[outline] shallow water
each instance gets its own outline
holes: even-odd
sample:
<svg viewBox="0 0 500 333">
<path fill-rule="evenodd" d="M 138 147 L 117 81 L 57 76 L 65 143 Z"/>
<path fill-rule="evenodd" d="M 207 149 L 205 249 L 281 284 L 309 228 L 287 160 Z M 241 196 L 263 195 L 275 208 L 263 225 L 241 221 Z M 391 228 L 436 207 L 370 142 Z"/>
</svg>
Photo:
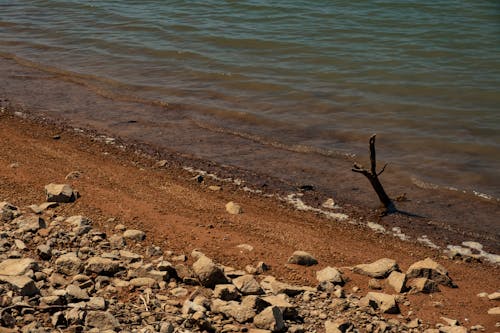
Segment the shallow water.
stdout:
<svg viewBox="0 0 500 333">
<path fill-rule="evenodd" d="M 418 184 L 434 184 L 500 197 L 500 46 L 500 6 L 497 1 L 374 1 L 366 2 L 324 1 L 315 3 L 292 1 L 267 3 L 262 1 L 225 2 L 211 1 L 85 1 L 81 0 L 31 1 L 0 1 L 0 42 L 2 53 L 30 61 L 29 65 L 59 73 L 58 79 L 76 81 L 116 102 L 125 100 L 138 102 L 135 108 L 114 112 L 107 108 L 97 110 L 80 98 L 71 98 L 71 106 L 61 107 L 66 116 L 72 117 L 71 108 L 85 110 L 90 123 L 94 113 L 99 112 L 96 122 L 104 123 L 106 118 L 115 126 L 157 143 L 166 143 L 147 134 L 168 118 L 187 117 L 199 127 L 260 143 L 269 152 L 260 155 L 257 165 L 268 164 L 272 173 L 277 149 L 299 153 L 290 162 L 299 164 L 316 159 L 333 157 L 365 159 L 367 139 L 372 133 L 378 133 L 382 159 L 391 162 L 399 172 Z M 218 141 L 207 140 L 193 151 L 201 157 L 216 158 L 222 163 L 246 165 L 252 150 L 235 153 L 217 150 Z M 141 119 L 141 126 L 133 130 L 125 130 L 118 124 L 134 118 Z M 67 94 L 54 94 L 52 107 L 68 99 Z"/>
</svg>

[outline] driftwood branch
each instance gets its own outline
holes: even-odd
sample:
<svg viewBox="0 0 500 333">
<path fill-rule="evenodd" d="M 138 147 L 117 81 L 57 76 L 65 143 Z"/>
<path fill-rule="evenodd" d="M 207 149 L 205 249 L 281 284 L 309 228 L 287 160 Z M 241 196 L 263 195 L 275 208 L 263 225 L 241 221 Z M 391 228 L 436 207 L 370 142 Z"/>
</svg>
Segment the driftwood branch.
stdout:
<svg viewBox="0 0 500 333">
<path fill-rule="evenodd" d="M 385 209 L 385 214 L 390 213 L 398 211 L 397 210 L 393 202 L 386 193 L 383 187 L 378 178 L 385 170 L 388 164 L 384 165 L 384 166 L 380 172 L 377 172 L 376 164 L 376 160 L 375 139 L 376 135 L 375 134 L 370 137 L 369 141 L 370 155 L 370 161 L 371 165 L 370 170 L 365 169 L 362 165 L 355 163 L 351 171 L 363 174 L 370 182 L 373 188 L 377 194 L 379 199 L 383 205 Z"/>
</svg>

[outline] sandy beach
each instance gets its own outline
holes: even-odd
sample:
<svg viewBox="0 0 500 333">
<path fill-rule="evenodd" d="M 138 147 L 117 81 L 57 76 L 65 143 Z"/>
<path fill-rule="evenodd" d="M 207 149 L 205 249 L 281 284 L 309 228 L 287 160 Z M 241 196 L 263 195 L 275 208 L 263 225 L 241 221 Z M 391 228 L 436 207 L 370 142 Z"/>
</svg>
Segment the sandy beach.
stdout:
<svg viewBox="0 0 500 333">
<path fill-rule="evenodd" d="M 233 182 L 218 181 L 206 176 L 202 179 L 185 168 L 189 160 L 174 155 L 160 163 L 156 158 L 141 151 L 136 146 L 89 131 L 77 129 L 47 120 L 32 120 L 24 110 L 6 106 L 0 116 L 0 199 L 21 207 L 44 201 L 43 187 L 50 183 L 68 183 L 82 195 L 76 202 L 59 206 L 52 211 L 53 216 L 83 215 L 91 218 L 99 229 L 110 232 L 118 223 L 145 231 L 147 241 L 179 254 L 188 254 L 194 249 L 200 249 L 221 264 L 242 268 L 262 260 L 270 266 L 273 275 L 287 282 L 313 286 L 317 283 L 315 276 L 316 271 L 327 266 L 342 267 L 349 281 L 345 289 L 357 286 L 365 293 L 368 289 L 368 277 L 356 274 L 345 268 L 358 264 L 372 262 L 381 258 L 395 259 L 403 271 L 414 262 L 431 257 L 446 267 L 458 288 L 441 287 L 440 293 L 407 295 L 412 306 L 401 306 L 401 314 L 411 314 L 432 325 L 442 321 L 441 316 L 457 319 L 465 325 L 481 324 L 488 331 L 494 332 L 499 317 L 486 312 L 497 303 L 476 296 L 482 292 L 493 293 L 500 287 L 498 283 L 499 268 L 484 262 L 450 260 L 443 253 L 414 242 L 402 241 L 393 236 L 376 233 L 365 226 L 330 220 L 313 212 L 299 211 L 292 206 L 275 198 L 248 192 Z M 309 267 L 287 264 L 287 258 L 296 250 L 306 251 L 314 255 L 320 264 Z M 231 201 L 241 204 L 242 214 L 233 215 L 226 212 L 225 205 Z M 242 252 L 238 244 L 250 244 L 255 250 Z"/>
</svg>

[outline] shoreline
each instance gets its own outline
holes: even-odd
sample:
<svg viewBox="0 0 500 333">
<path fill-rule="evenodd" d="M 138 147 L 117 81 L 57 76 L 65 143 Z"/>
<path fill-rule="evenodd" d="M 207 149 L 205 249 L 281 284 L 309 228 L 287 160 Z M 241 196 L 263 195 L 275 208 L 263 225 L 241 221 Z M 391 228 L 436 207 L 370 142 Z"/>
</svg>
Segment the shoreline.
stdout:
<svg viewBox="0 0 500 333">
<path fill-rule="evenodd" d="M 305 267 L 285 264 L 288 257 L 294 250 L 304 250 L 314 254 L 322 266 L 348 267 L 386 257 L 395 259 L 404 268 L 416 261 L 431 257 L 445 265 L 460 288 L 454 289 L 444 288 L 432 298 L 423 294 L 410 295 L 413 313 L 426 322 L 439 323 L 441 316 L 456 318 L 462 321 L 466 318 L 473 324 L 479 323 L 492 330 L 496 321 L 494 316 L 485 314 L 491 304 L 475 296 L 481 292 L 494 292 L 500 287 L 496 278 L 500 268 L 486 264 L 445 259 L 440 252 L 416 243 L 398 240 L 392 236 L 372 232 L 365 226 L 339 222 L 333 223 L 314 212 L 300 211 L 278 200 L 246 191 L 233 183 L 217 181 L 207 176 L 201 184 L 193 178 L 193 174 L 182 168 L 186 160 L 181 157 L 168 160 L 166 166 L 157 166 L 158 160 L 137 150 L 134 146 L 121 147 L 120 141 L 98 136 L 97 132 L 75 131 L 71 126 L 57 126 L 50 121 L 38 122 L 2 112 L 0 116 L 0 136 L 4 144 L 0 149 L 0 179 L 3 185 L 0 189 L 0 200 L 9 200 L 13 204 L 21 207 L 44 200 L 43 186 L 51 182 L 69 182 L 82 196 L 74 203 L 58 207 L 52 211 L 52 217 L 80 214 L 91 218 L 99 229 L 110 232 L 116 223 L 146 231 L 148 244 L 154 243 L 177 253 L 189 253 L 194 249 L 200 249 L 218 262 L 235 267 L 255 264 L 257 257 L 270 265 L 272 274 L 288 282 L 314 286 L 316 267 Z M 244 209 L 241 215 L 229 215 L 225 210 L 225 204 L 230 201 L 239 202 Z M 366 286 L 368 278 L 349 273 L 349 286 Z M 236 246 L 240 244 L 251 244 L 255 250 L 246 253 Z M 65 179 L 66 175 L 75 170 L 81 171 L 81 177 Z M 438 301 L 445 304 L 438 309 L 430 303 Z M 209 186 L 221 186 L 222 190 L 212 191 Z"/>
</svg>

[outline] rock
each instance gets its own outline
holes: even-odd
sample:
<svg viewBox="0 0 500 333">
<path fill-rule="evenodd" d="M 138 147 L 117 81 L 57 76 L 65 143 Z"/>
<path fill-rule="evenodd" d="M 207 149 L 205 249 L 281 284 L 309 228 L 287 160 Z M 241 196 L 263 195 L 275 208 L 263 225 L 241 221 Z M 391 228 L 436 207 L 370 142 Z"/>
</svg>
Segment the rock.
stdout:
<svg viewBox="0 0 500 333">
<path fill-rule="evenodd" d="M 14 242 L 15 247 L 19 250 L 22 251 L 27 249 L 26 244 L 22 241 L 18 239 L 15 239 Z"/>
<path fill-rule="evenodd" d="M 383 258 L 369 264 L 362 264 L 356 265 L 353 269 L 354 272 L 360 274 L 369 276 L 375 278 L 384 278 L 388 276 L 391 272 L 399 270 L 398 266 L 395 260 L 387 258 Z"/>
<path fill-rule="evenodd" d="M 24 233 L 29 232 L 36 233 L 37 231 L 46 227 L 45 221 L 40 217 L 36 215 L 29 215 L 27 216 L 21 216 L 16 219 L 12 222 L 17 224 L 18 230 L 20 233 Z"/>
<path fill-rule="evenodd" d="M 338 319 L 334 321 L 326 321 L 325 324 L 325 333 L 338 333 L 351 332 L 354 325 L 347 320 L 342 319 Z"/>
<path fill-rule="evenodd" d="M 488 295 L 487 296 L 489 300 L 500 300 L 500 292 L 495 292 L 493 293 L 492 293 Z"/>
<path fill-rule="evenodd" d="M 317 272 L 316 273 L 316 278 L 320 283 L 326 281 L 326 282 L 330 282 L 334 284 L 343 285 L 344 281 L 341 273 L 335 268 L 329 267 L 329 266 Z"/>
<path fill-rule="evenodd" d="M 406 276 L 404 273 L 396 272 L 398 271 L 392 271 L 387 279 L 387 284 L 393 288 L 395 292 L 400 293 L 405 291 L 406 289 Z"/>
<path fill-rule="evenodd" d="M 247 251 L 249 252 L 253 251 L 254 247 L 252 245 L 246 244 L 240 244 L 236 246 L 238 247 L 236 248 L 238 248 L 243 251 Z"/>
<path fill-rule="evenodd" d="M 87 261 L 87 265 L 85 267 L 85 273 L 95 273 L 99 275 L 112 276 L 119 271 L 120 267 L 119 262 L 107 258 L 97 257 L 92 257 Z"/>
<path fill-rule="evenodd" d="M 4 283 L 8 285 L 12 289 L 18 293 L 22 296 L 32 296 L 40 293 L 36 286 L 34 281 L 26 276 L 16 276 L 0 275 L 0 284 Z"/>
<path fill-rule="evenodd" d="M 255 312 L 252 308 L 242 305 L 235 301 L 231 301 L 227 302 L 219 299 L 214 299 L 211 304 L 211 311 L 215 313 L 219 313 L 223 314 L 228 317 L 233 318 L 240 323 L 244 323 L 250 320 L 255 316 Z"/>
<path fill-rule="evenodd" d="M 67 275 L 75 275 L 80 273 L 83 267 L 82 261 L 78 258 L 75 252 L 70 252 L 59 257 L 55 262 L 55 267 L 58 272 Z"/>
<path fill-rule="evenodd" d="M 42 211 L 44 211 L 48 209 L 57 207 L 59 204 L 56 202 L 45 202 L 41 204 L 37 207 Z"/>
<path fill-rule="evenodd" d="M 145 287 L 152 288 L 156 286 L 157 285 L 157 281 L 155 279 L 146 277 L 138 277 L 140 278 L 135 278 L 130 280 L 129 282 L 131 286 L 138 288 Z"/>
<path fill-rule="evenodd" d="M 205 256 L 201 256 L 192 266 L 194 272 L 197 276 L 203 286 L 210 288 L 214 288 L 215 285 L 220 284 L 227 284 L 228 281 L 221 268 L 212 261 L 212 260 Z"/>
<path fill-rule="evenodd" d="M 237 215 L 242 213 L 243 212 L 241 206 L 238 204 L 231 201 L 232 202 L 228 202 L 225 207 L 227 212 L 230 214 Z"/>
<path fill-rule="evenodd" d="M 447 325 L 452 326 L 458 326 L 459 324 L 458 320 L 454 319 L 452 319 L 445 317 L 441 316 L 440 319 L 444 321 Z"/>
<path fill-rule="evenodd" d="M 425 278 L 414 278 L 416 279 L 411 279 L 408 283 L 408 287 L 410 288 L 412 293 L 416 293 L 420 292 L 425 293 L 430 293 L 439 292 L 439 288 L 438 285 L 435 281 Z"/>
<path fill-rule="evenodd" d="M 0 221 L 4 222 L 8 222 L 12 220 L 19 215 L 19 211 L 17 207 L 12 205 L 7 202 L 0 202 Z"/>
<path fill-rule="evenodd" d="M 36 250 L 39 257 L 43 260 L 50 260 L 51 256 L 52 258 L 52 253 L 51 249 L 48 245 L 42 244 L 44 245 L 39 245 Z"/>
<path fill-rule="evenodd" d="M 98 328 L 101 332 L 105 330 L 113 330 L 118 329 L 120 325 L 118 321 L 111 313 L 104 311 L 88 311 L 85 320 L 85 326 L 92 328 Z"/>
<path fill-rule="evenodd" d="M 227 301 L 236 300 L 240 298 L 240 295 L 235 285 L 231 284 L 220 284 L 215 286 L 214 291 L 214 297 L 222 300 Z"/>
<path fill-rule="evenodd" d="M 280 294 L 278 295 L 272 295 L 261 298 L 261 300 L 265 303 L 265 307 L 272 306 L 276 306 L 280 309 L 283 314 L 283 317 L 291 320 L 297 317 L 298 314 L 297 307 L 288 302 L 286 294 Z"/>
<path fill-rule="evenodd" d="M 281 331 L 285 328 L 285 324 L 283 319 L 283 315 L 279 307 L 275 306 L 270 306 L 265 309 L 254 317 L 254 325 L 258 328 L 265 329 L 269 330 L 273 332 L 277 332 Z"/>
<path fill-rule="evenodd" d="M 144 232 L 140 230 L 129 229 L 129 230 L 124 231 L 123 236 L 126 239 L 136 241 L 140 241 L 144 240 L 146 236 Z"/>
<path fill-rule="evenodd" d="M 170 323 L 161 323 L 159 333 L 174 333 L 175 329 L 173 325 Z"/>
<path fill-rule="evenodd" d="M 456 287 L 456 286 L 448 275 L 448 271 L 441 265 L 429 258 L 424 259 L 426 260 L 419 261 L 411 265 L 407 271 L 407 278 L 426 278 L 435 281 L 436 283 L 444 285 L 450 287 Z"/>
<path fill-rule="evenodd" d="M 29 258 L 24 258 L 22 259 L 7 259 L 1 262 L 0 263 L 0 275 L 9 276 L 18 276 L 26 274 L 30 270 L 34 270 L 34 271 L 38 270 L 38 264 L 33 260 Z"/>
<path fill-rule="evenodd" d="M 491 315 L 500 315 L 500 307 L 493 307 L 495 308 L 490 308 L 487 313 Z"/>
<path fill-rule="evenodd" d="M 382 289 L 382 286 L 378 279 L 373 278 L 369 280 L 368 287 L 373 290 L 378 290 Z"/>
<path fill-rule="evenodd" d="M 72 202 L 76 200 L 76 196 L 73 190 L 70 185 L 66 184 L 54 184 L 52 183 L 45 186 L 46 200 L 49 202 L 54 202 L 65 203 Z"/>
<path fill-rule="evenodd" d="M 303 251 L 295 251 L 292 255 L 288 260 L 288 263 L 306 266 L 310 266 L 313 265 L 318 264 L 318 262 L 312 255 L 307 252 Z"/>
<path fill-rule="evenodd" d="M 296 286 L 281 282 L 277 280 L 271 276 L 266 276 L 261 282 L 261 286 L 266 293 L 280 294 L 282 293 L 292 297 L 302 293 L 305 291 L 315 291 L 315 289 L 310 287 L 304 286 Z"/>
<path fill-rule="evenodd" d="M 178 287 L 177 288 L 173 288 L 170 292 L 173 296 L 178 297 L 183 297 L 187 296 L 189 292 L 188 291 L 186 288 Z"/>
<path fill-rule="evenodd" d="M 370 292 L 360 301 L 362 305 L 368 305 L 375 309 L 379 309 L 383 313 L 388 313 L 395 314 L 399 313 L 399 308 L 397 304 L 396 299 L 393 295 L 383 294 L 385 293 Z"/>
<path fill-rule="evenodd" d="M 136 262 L 142 260 L 143 257 L 141 255 L 128 251 L 124 250 L 120 250 L 119 253 L 121 258 L 129 262 Z"/>
<path fill-rule="evenodd" d="M 71 284 L 66 288 L 67 298 L 69 303 L 70 303 L 89 300 L 89 296 L 86 291 L 75 285 Z"/>
<path fill-rule="evenodd" d="M 207 187 L 210 188 L 208 189 L 215 192 L 220 191 L 221 191 L 222 187 L 221 189 L 221 186 L 214 185 Z"/>
<path fill-rule="evenodd" d="M 232 280 L 232 282 L 240 292 L 244 295 L 260 295 L 264 293 L 262 289 L 259 284 L 252 275 L 245 275 L 240 277 L 239 277 Z"/>
<path fill-rule="evenodd" d="M 110 236 L 108 240 L 110 244 L 111 249 L 121 249 L 126 246 L 126 243 L 123 237 L 119 235 L 113 234 L 115 235 Z"/>
</svg>

